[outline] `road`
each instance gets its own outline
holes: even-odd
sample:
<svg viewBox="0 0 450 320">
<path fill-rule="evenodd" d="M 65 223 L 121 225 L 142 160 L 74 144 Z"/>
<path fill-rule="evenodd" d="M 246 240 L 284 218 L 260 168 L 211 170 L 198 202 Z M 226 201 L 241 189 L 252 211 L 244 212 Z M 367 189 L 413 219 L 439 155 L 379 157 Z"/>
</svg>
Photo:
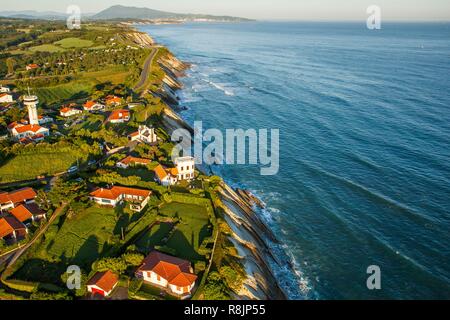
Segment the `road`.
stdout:
<svg viewBox="0 0 450 320">
<path fill-rule="evenodd" d="M 143 69 L 141 73 L 139 82 L 137 84 L 133 89 L 135 91 L 136 91 L 144 85 L 148 77 L 148 74 L 151 69 L 151 66 L 158 50 L 157 48 L 153 48 L 152 51 L 145 61 Z"/>
</svg>

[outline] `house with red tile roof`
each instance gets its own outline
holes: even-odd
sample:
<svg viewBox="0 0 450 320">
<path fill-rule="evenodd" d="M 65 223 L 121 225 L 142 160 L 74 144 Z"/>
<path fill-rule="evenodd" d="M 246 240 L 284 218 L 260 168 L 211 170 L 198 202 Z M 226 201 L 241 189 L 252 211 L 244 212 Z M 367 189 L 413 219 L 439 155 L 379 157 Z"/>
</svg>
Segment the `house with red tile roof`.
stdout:
<svg viewBox="0 0 450 320">
<path fill-rule="evenodd" d="M 82 112 L 82 111 L 78 109 L 69 107 L 65 107 L 61 109 L 60 110 L 60 115 L 63 117 L 70 117 L 75 115 L 83 113 Z"/>
<path fill-rule="evenodd" d="M 144 281 L 157 287 L 165 289 L 168 293 L 185 298 L 190 297 L 195 286 L 197 277 L 194 273 L 190 262 L 186 260 L 180 259 L 157 251 L 153 251 L 144 259 L 143 263 L 136 272 L 136 276 Z"/>
<path fill-rule="evenodd" d="M 38 69 L 40 66 L 37 64 L 30 64 L 26 66 L 26 70 L 29 71 L 29 70 Z"/>
<path fill-rule="evenodd" d="M 30 203 L 28 204 L 22 204 L 14 208 L 10 211 L 10 214 L 16 218 L 18 220 L 23 223 L 28 223 L 41 220 L 46 218 L 46 212 L 39 208 L 39 206 L 35 203 Z"/>
<path fill-rule="evenodd" d="M 104 206 L 108 206 L 115 207 L 121 204 L 125 201 L 130 203 L 130 210 L 137 212 L 141 212 L 145 207 L 150 199 L 152 192 L 148 190 L 145 190 L 133 188 L 115 186 L 111 188 L 100 188 L 96 190 L 90 194 L 90 199 L 100 205 Z"/>
<path fill-rule="evenodd" d="M 94 101 L 87 101 L 83 106 L 84 110 L 91 112 L 94 111 L 101 111 L 105 109 L 105 106 L 102 104 L 98 103 Z"/>
<path fill-rule="evenodd" d="M 23 125 L 25 124 L 16 123 L 11 125 L 10 133 L 15 139 L 19 141 L 24 138 L 27 138 L 35 142 L 42 141 L 45 137 L 50 135 L 50 131 L 46 128 L 36 124 L 35 125 L 29 124 Z"/>
<path fill-rule="evenodd" d="M 130 119 L 130 112 L 129 110 L 121 109 L 120 110 L 116 110 L 112 111 L 107 121 L 114 124 L 120 123 L 124 123 L 129 121 Z"/>
<path fill-rule="evenodd" d="M 87 290 L 94 295 L 100 295 L 104 297 L 109 296 L 117 285 L 119 280 L 119 277 L 111 271 L 97 272 L 87 283 Z"/>
<path fill-rule="evenodd" d="M 125 158 L 117 163 L 116 166 L 120 168 L 125 169 L 129 168 L 131 166 L 145 166 L 151 163 L 151 160 L 142 158 L 137 158 L 135 157 L 129 156 Z"/>
<path fill-rule="evenodd" d="M 10 103 L 14 101 L 13 96 L 11 94 L 7 93 L 0 93 L 0 103 Z"/>
<path fill-rule="evenodd" d="M 23 238 L 27 235 L 28 231 L 27 227 L 13 216 L 7 216 L 3 218 L 0 218 L 0 237 L 1 239 L 17 241 L 19 239 Z"/>
<path fill-rule="evenodd" d="M 167 187 L 168 186 L 175 185 L 178 181 L 178 176 L 179 174 L 177 168 L 166 168 L 161 165 L 159 165 L 153 170 L 155 174 L 155 181 L 162 185 Z"/>
<path fill-rule="evenodd" d="M 27 204 L 34 203 L 35 198 L 37 197 L 37 193 L 31 188 L 24 188 L 11 192 L 0 192 L 0 211 L 12 209 L 21 204 Z"/>
<path fill-rule="evenodd" d="M 123 100 L 122 98 L 112 95 L 110 95 L 106 97 L 105 102 L 107 106 L 118 106 L 122 104 Z"/>
</svg>

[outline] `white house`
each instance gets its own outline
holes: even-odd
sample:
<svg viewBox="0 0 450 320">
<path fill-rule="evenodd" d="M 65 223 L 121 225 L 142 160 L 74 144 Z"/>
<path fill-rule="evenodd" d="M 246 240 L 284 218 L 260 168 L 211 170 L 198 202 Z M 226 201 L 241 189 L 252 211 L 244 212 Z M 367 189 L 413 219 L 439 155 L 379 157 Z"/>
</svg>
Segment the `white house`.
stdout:
<svg viewBox="0 0 450 320">
<path fill-rule="evenodd" d="M 100 205 L 104 206 L 108 206 L 115 207 L 121 204 L 125 201 L 130 203 L 130 210 L 137 212 L 141 212 L 149 202 L 152 192 L 148 190 L 144 190 L 124 187 L 115 186 L 109 189 L 101 188 L 96 190 L 90 194 L 90 199 Z"/>
<path fill-rule="evenodd" d="M 108 119 L 108 122 L 115 124 L 128 122 L 130 119 L 130 111 L 122 109 L 120 110 L 114 110 L 110 115 Z"/>
<path fill-rule="evenodd" d="M 6 93 L 0 93 L 0 103 L 10 103 L 14 102 L 13 96 L 11 94 L 4 92 Z"/>
<path fill-rule="evenodd" d="M 38 116 L 38 121 L 39 125 L 47 124 L 49 123 L 53 123 L 53 118 L 46 116 Z"/>
<path fill-rule="evenodd" d="M 81 110 L 73 108 L 65 107 L 60 110 L 60 115 L 63 117 L 70 117 L 79 114 L 83 113 L 82 112 Z"/>
<path fill-rule="evenodd" d="M 129 139 L 132 141 L 137 141 L 142 142 L 148 144 L 152 144 L 156 143 L 158 139 L 154 128 L 150 128 L 144 125 L 140 125 L 142 126 L 139 126 L 138 131 L 133 133 L 129 135 Z"/>
<path fill-rule="evenodd" d="M 195 178 L 195 159 L 192 157 L 179 157 L 181 158 L 176 158 L 174 162 L 176 166 L 178 173 L 178 179 L 181 180 L 191 180 Z"/>
<path fill-rule="evenodd" d="M 18 124 L 11 130 L 11 134 L 15 139 L 19 140 L 23 139 L 28 138 L 35 142 L 42 141 L 45 137 L 50 135 L 50 131 L 46 128 L 39 125 L 30 125 L 32 124 L 24 125 Z"/>
<path fill-rule="evenodd" d="M 101 111 L 105 109 L 105 105 L 98 103 L 94 101 L 87 101 L 83 106 L 84 110 L 91 112 L 96 111 Z"/>
<path fill-rule="evenodd" d="M 15 218 L 14 216 L 5 216 L 7 217 L 0 218 L 0 239 L 11 239 L 15 241 L 21 238 L 24 238 L 28 232 L 28 230 L 26 226 Z"/>
<path fill-rule="evenodd" d="M 29 204 L 34 203 L 36 196 L 37 198 L 37 193 L 31 188 L 25 188 L 17 190 L 10 192 L 0 192 L 0 211 L 10 210 L 21 204 Z"/>
<path fill-rule="evenodd" d="M 143 263 L 136 272 L 136 276 L 145 282 L 165 290 L 169 293 L 183 298 L 187 298 L 191 296 L 196 283 L 197 277 L 193 272 L 190 262 L 185 260 L 170 256 L 157 251 L 153 251 L 144 259 Z"/>
<path fill-rule="evenodd" d="M 27 223 L 32 222 L 39 221 L 43 219 L 46 219 L 46 213 L 42 210 L 39 207 L 36 203 L 32 203 L 28 204 L 21 204 L 10 211 L 11 216 L 12 215 L 18 220 L 23 223 Z"/>
<path fill-rule="evenodd" d="M 170 186 L 175 185 L 178 181 L 178 170 L 175 168 L 166 168 L 161 165 L 158 165 L 154 170 L 155 176 L 155 180 L 162 185 L 167 187 Z"/>
<path fill-rule="evenodd" d="M 87 283 L 87 291 L 93 294 L 93 295 L 97 294 L 105 297 L 109 296 L 117 285 L 119 280 L 118 276 L 112 272 L 108 270 L 108 271 L 96 273 Z"/>
</svg>

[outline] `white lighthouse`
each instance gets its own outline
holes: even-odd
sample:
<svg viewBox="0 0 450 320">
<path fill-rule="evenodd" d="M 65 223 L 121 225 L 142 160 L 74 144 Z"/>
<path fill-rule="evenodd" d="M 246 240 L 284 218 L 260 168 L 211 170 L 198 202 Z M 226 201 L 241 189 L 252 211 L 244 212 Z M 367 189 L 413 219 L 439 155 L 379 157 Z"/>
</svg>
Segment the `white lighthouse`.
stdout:
<svg viewBox="0 0 450 320">
<path fill-rule="evenodd" d="M 29 116 L 29 124 L 34 125 L 39 125 L 39 120 L 37 110 L 37 104 L 39 103 L 38 98 L 37 96 L 28 94 L 23 97 L 23 101 L 25 106 L 27 107 Z"/>
</svg>

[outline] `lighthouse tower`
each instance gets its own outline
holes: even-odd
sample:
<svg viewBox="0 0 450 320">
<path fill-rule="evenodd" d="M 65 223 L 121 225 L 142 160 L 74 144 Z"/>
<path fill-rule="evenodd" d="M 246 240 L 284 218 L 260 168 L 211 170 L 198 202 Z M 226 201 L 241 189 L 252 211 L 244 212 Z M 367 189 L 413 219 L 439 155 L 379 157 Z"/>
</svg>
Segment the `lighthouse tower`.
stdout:
<svg viewBox="0 0 450 320">
<path fill-rule="evenodd" d="M 37 111 L 37 104 L 39 103 L 38 98 L 37 96 L 28 94 L 23 97 L 23 101 L 25 106 L 27 107 L 29 116 L 29 124 L 34 125 L 39 125 L 39 121 Z"/>
</svg>

